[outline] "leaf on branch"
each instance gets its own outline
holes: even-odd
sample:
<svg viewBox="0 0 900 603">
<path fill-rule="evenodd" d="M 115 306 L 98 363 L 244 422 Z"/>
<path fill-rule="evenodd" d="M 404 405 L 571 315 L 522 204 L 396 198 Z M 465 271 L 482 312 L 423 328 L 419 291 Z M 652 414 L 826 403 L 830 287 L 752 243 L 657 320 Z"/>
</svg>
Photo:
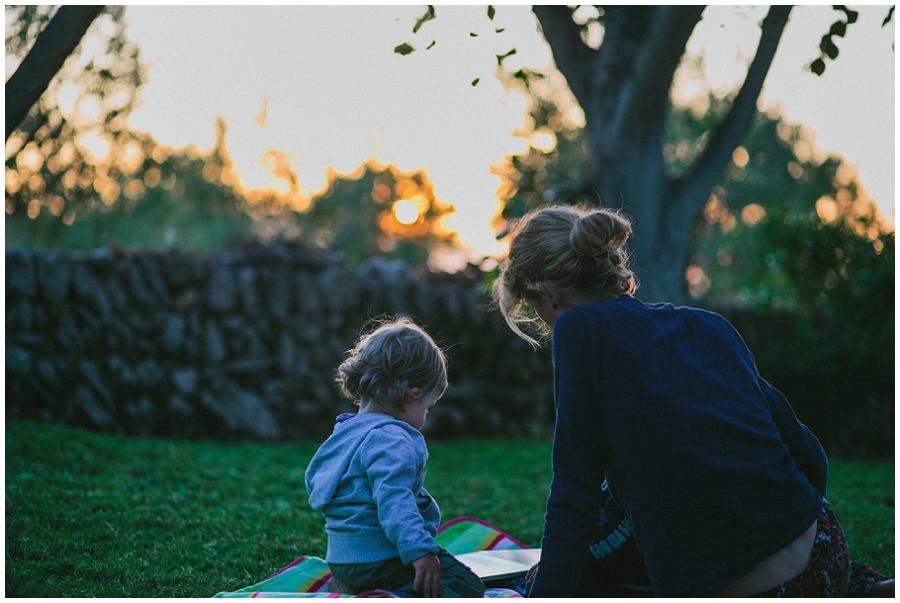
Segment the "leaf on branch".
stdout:
<svg viewBox="0 0 900 603">
<path fill-rule="evenodd" d="M 477 86 L 480 81 L 480 78 L 476 78 L 471 82 L 471 86 L 475 87 L 476 86 Z"/>
<path fill-rule="evenodd" d="M 891 22 L 894 12 L 895 6 L 892 5 L 889 10 L 887 15 L 882 24 L 882 27 L 886 26 L 887 24 Z"/>
<path fill-rule="evenodd" d="M 825 69 L 825 65 L 824 61 L 820 58 L 813 60 L 810 66 L 811 71 L 820 77 L 824 73 Z"/>
<path fill-rule="evenodd" d="M 847 23 L 851 24 L 857 21 L 858 17 L 858 12 L 849 9 L 843 5 L 833 5 L 834 10 L 838 10 L 844 12 L 847 18 Z"/>
<path fill-rule="evenodd" d="M 517 53 L 517 49 L 515 47 L 506 53 L 502 55 L 494 55 L 497 57 L 498 65 L 498 66 L 502 66 L 503 60 L 508 57 L 516 54 Z"/>
<path fill-rule="evenodd" d="M 839 54 L 839 50 L 832 40 L 830 35 L 827 35 L 822 38 L 820 45 L 820 50 L 832 60 L 836 59 Z"/>
<path fill-rule="evenodd" d="M 417 33 L 423 24 L 435 18 L 436 16 L 434 6 L 428 5 L 426 12 L 422 16 L 418 18 L 413 28 L 413 33 Z"/>
<path fill-rule="evenodd" d="M 426 48 L 426 50 L 428 50 L 432 48 L 436 44 L 436 40 L 432 40 L 432 41 Z"/>
<path fill-rule="evenodd" d="M 404 56 L 410 54 L 415 51 L 415 48 L 410 45 L 410 44 L 406 42 L 394 48 L 394 52 Z"/>
<path fill-rule="evenodd" d="M 495 16 L 496 12 L 493 6 L 492 5 L 488 5 L 487 10 L 487 15 L 489 19 L 489 20 L 493 20 L 494 16 Z"/>
<path fill-rule="evenodd" d="M 842 21 L 838 21 L 833 23 L 830 29 L 830 35 L 841 37 L 844 37 L 846 32 L 846 23 Z"/>
</svg>

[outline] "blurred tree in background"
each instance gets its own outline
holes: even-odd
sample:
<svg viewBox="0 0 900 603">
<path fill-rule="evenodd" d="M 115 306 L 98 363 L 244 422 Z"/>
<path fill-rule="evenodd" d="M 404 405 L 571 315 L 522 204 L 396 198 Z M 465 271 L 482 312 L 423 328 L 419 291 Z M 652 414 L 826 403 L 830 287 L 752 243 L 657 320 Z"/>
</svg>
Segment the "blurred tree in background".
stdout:
<svg viewBox="0 0 900 603">
<path fill-rule="evenodd" d="M 571 191 L 584 191 L 583 199 L 622 209 L 633 218 L 635 235 L 631 240 L 631 252 L 637 269 L 645 275 L 639 297 L 648 301 L 684 301 L 685 297 L 683 272 L 690 254 L 691 233 L 712 187 L 720 180 L 733 154 L 752 122 L 758 98 L 793 7 L 789 5 L 772 5 L 760 23 L 760 39 L 739 89 L 704 122 L 705 136 L 692 150 L 692 159 L 686 169 L 674 173 L 663 149 L 670 139 L 669 116 L 673 110 L 672 92 L 693 31 L 704 16 L 705 5 L 535 5 L 531 7 L 544 37 L 552 51 L 554 62 L 583 113 L 587 160 L 579 174 L 580 181 L 564 185 Z M 848 25 L 856 21 L 859 13 L 841 5 L 832 7 L 840 14 L 820 42 L 821 55 L 808 65 L 815 74 L 824 73 L 827 60 L 834 60 L 840 52 L 834 39 L 844 37 Z M 432 5 L 413 25 L 413 35 L 428 28 L 422 25 L 441 16 Z M 394 51 L 405 56 L 416 50 L 410 41 L 396 47 Z M 516 52 L 515 48 L 497 57 L 499 63 Z M 488 5 L 487 18 L 492 21 L 497 11 Z M 883 23 L 891 22 L 892 10 Z"/>
<path fill-rule="evenodd" d="M 274 177 L 285 181 L 284 192 L 274 189 L 248 190 L 241 186 L 226 148 L 226 123 L 218 121 L 216 146 L 205 153 L 191 147 L 175 151 L 128 127 L 127 119 L 135 105 L 145 76 L 138 47 L 127 39 L 123 23 L 124 6 L 112 6 L 102 8 L 85 36 L 20 124 L 14 127 L 6 143 L 6 244 L 35 248 L 84 249 L 113 245 L 158 247 L 173 246 L 209 252 L 243 241 L 284 241 L 320 250 L 341 251 L 349 264 L 356 265 L 371 255 L 385 255 L 424 264 L 432 246 L 453 241 L 453 235 L 442 228 L 440 219 L 454 208 L 434 199 L 433 188 L 423 172 L 405 174 L 391 166 L 363 165 L 350 175 L 329 174 L 329 187 L 315 199 L 298 197 L 298 179 L 275 149 L 264 158 Z M 7 6 L 6 56 L 22 61 L 59 11 L 52 6 Z"/>
<path fill-rule="evenodd" d="M 70 56 L 78 47 L 84 35 L 94 21 L 106 8 L 101 5 L 67 5 L 61 7 L 51 15 L 52 9 L 27 6 L 7 7 L 7 22 L 11 27 L 7 28 L 6 47 L 7 58 L 16 59 L 17 65 L 15 71 L 5 84 L 6 107 L 5 141 L 9 139 L 12 130 L 19 125 L 46 91 Z"/>
<path fill-rule="evenodd" d="M 123 26 L 124 6 L 109 6 L 104 8 L 88 29 L 88 35 L 65 62 L 46 90 L 20 123 L 15 125 L 6 142 L 7 214 L 17 210 L 36 217 L 44 208 L 71 225 L 78 215 L 92 211 L 98 202 L 113 204 L 123 189 L 116 184 L 122 176 L 133 174 L 141 166 L 143 145 L 127 128 L 127 117 L 135 105 L 144 74 L 138 47 L 126 39 Z M 56 14 L 56 8 L 48 6 L 7 6 L 6 57 L 22 61 L 33 47 L 38 36 Z"/>
<path fill-rule="evenodd" d="M 414 265 L 422 266 L 426 264 L 431 250 L 442 244 L 451 245 L 456 236 L 441 225 L 442 218 L 454 210 L 452 206 L 441 202 L 434 197 L 433 186 L 424 172 L 404 173 L 392 166 L 382 166 L 370 162 L 362 165 L 352 174 L 339 176 L 329 174 L 329 185 L 325 192 L 311 200 L 309 211 L 293 215 L 304 240 L 312 241 L 319 249 L 333 249 L 341 252 L 347 264 L 357 266 L 367 258 L 378 256 L 404 260 Z"/>
<path fill-rule="evenodd" d="M 434 198 L 433 187 L 424 172 L 404 173 L 394 167 L 365 164 L 349 175 L 329 174 L 326 190 L 302 202 L 306 209 L 294 212 L 289 205 L 297 200 L 274 189 L 246 190 L 240 185 L 225 144 L 225 123 L 219 120 L 216 146 L 204 153 L 193 147 L 174 151 L 139 133 L 129 133 L 132 142 L 140 142 L 140 165 L 100 184 L 116 191 L 116 196 L 105 199 L 95 180 L 74 181 L 75 194 L 84 196 L 77 208 L 59 212 L 60 202 L 38 187 L 19 186 L 35 175 L 26 165 L 7 170 L 7 244 L 29 248 L 81 250 L 109 246 L 177 247 L 211 253 L 236 244 L 282 242 L 321 252 L 339 252 L 350 267 L 374 256 L 403 259 L 414 265 L 426 265 L 431 249 L 442 244 L 451 245 L 456 236 L 442 227 L 441 219 L 454 209 Z M 46 180 L 68 192 L 65 180 L 54 179 L 51 171 Z M 296 180 L 296 173 L 285 176 Z"/>
</svg>

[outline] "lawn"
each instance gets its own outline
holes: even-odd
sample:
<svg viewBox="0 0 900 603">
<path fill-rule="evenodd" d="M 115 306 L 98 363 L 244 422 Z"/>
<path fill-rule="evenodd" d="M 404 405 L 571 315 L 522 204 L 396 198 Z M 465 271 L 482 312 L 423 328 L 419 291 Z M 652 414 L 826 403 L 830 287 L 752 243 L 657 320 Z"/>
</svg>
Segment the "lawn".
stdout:
<svg viewBox="0 0 900 603">
<path fill-rule="evenodd" d="M 100 435 L 49 425 L 9 420 L 6 424 L 6 597 L 204 597 L 250 585 L 264 578 L 302 554 L 324 556 L 325 543 L 322 518 L 308 507 L 302 474 L 318 443 L 279 444 L 182 442 Z M 520 441 L 431 442 L 427 486 L 441 505 L 444 520 L 465 515 L 481 517 L 530 545 L 538 546 L 549 479 L 550 442 Z M 894 575 L 894 464 L 889 461 L 843 461 L 832 458 L 829 497 L 846 531 L 853 558 L 870 562 L 883 572 Z"/>
</svg>

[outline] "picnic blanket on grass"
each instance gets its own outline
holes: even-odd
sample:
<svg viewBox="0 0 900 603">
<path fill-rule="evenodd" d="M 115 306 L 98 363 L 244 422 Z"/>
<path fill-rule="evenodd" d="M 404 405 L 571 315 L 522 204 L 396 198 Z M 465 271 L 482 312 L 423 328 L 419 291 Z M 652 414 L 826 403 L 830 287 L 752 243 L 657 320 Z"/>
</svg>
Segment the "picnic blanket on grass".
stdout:
<svg viewBox="0 0 900 603">
<path fill-rule="evenodd" d="M 329 592 L 329 583 L 333 575 L 324 560 L 313 556 L 301 556 L 271 576 L 256 584 L 231 592 L 220 592 L 214 597 L 223 598 L 292 597 L 315 598 L 351 598 L 355 595 L 346 595 Z M 439 545 L 454 555 L 485 550 L 499 550 L 528 548 L 524 544 L 483 520 L 470 517 L 464 517 L 452 520 L 440 526 L 435 539 Z M 488 598 L 509 598 L 522 597 L 516 590 L 503 588 L 488 588 L 484 596 Z M 366 591 L 356 597 L 394 597 L 399 595 L 384 591 Z"/>
</svg>

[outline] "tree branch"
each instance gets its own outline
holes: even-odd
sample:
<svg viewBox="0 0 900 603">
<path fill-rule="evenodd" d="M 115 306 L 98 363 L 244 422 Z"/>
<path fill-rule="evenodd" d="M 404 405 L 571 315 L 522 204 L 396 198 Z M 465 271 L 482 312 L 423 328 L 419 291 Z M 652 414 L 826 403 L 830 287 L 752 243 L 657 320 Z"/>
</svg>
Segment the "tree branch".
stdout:
<svg viewBox="0 0 900 603">
<path fill-rule="evenodd" d="M 695 164 L 692 170 L 680 184 L 683 196 L 690 198 L 695 197 L 698 203 L 705 201 L 703 191 L 708 191 L 724 172 L 734 150 L 742 140 L 757 110 L 757 100 L 777 49 L 781 37 L 787 23 L 792 6 L 788 5 L 773 5 L 761 26 L 762 32 L 757 52 L 749 68 L 744 82 L 728 114 L 722 124 L 716 131 L 709 144 Z"/>
<path fill-rule="evenodd" d="M 676 69 L 680 63 L 692 31 L 701 18 L 705 6 L 666 5 L 658 7 L 644 44 L 635 58 L 628 82 L 623 91 L 616 112 L 615 122 L 618 128 L 626 129 L 643 120 L 655 120 L 663 118 L 668 105 L 669 93 Z"/>
<path fill-rule="evenodd" d="M 104 6 L 64 5 L 58 9 L 16 71 L 5 84 L 6 110 L 6 141 L 45 91 L 66 60 L 77 47 L 89 26 L 102 10 Z"/>
<path fill-rule="evenodd" d="M 597 52 L 583 43 L 579 26 L 572 19 L 570 9 L 564 5 L 533 5 L 532 10 L 539 22 L 544 36 L 551 48 L 556 66 L 566 79 L 572 92 L 582 107 L 586 107 L 588 102 L 589 84 L 593 57 Z"/>
</svg>

